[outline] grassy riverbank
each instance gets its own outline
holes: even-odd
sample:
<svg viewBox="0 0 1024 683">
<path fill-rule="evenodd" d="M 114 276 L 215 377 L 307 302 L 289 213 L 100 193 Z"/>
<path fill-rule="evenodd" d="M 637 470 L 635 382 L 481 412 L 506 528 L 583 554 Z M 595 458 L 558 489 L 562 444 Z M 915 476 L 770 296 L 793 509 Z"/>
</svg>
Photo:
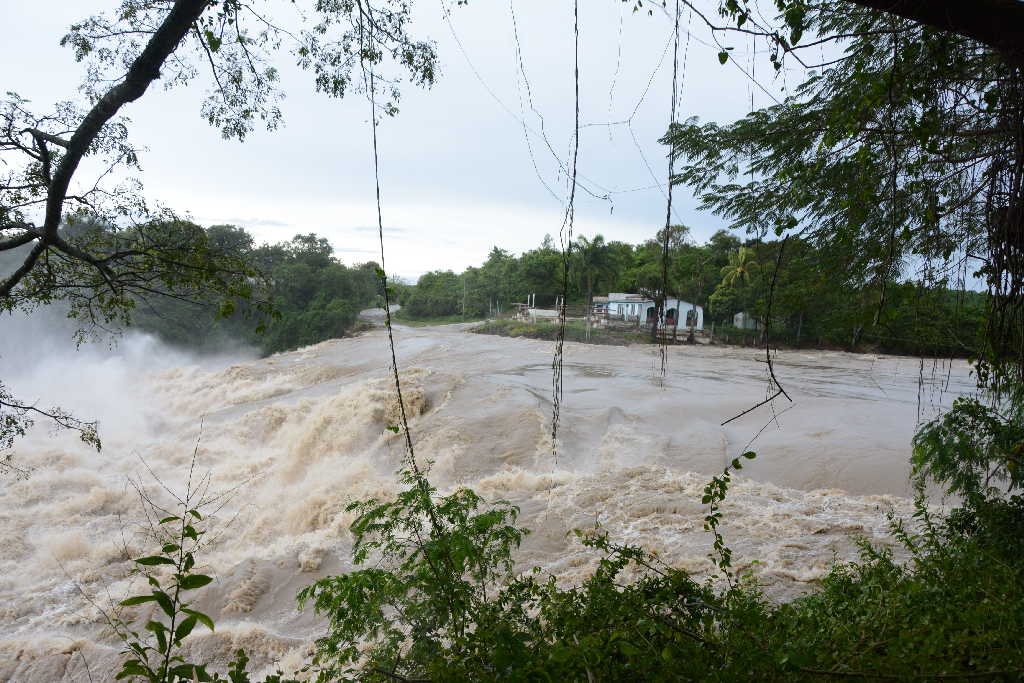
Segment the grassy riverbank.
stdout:
<svg viewBox="0 0 1024 683">
<path fill-rule="evenodd" d="M 397 324 L 415 327 L 455 324 L 467 322 L 479 322 L 485 319 L 479 316 L 472 316 L 452 315 L 436 317 L 425 317 L 413 316 L 402 309 L 392 314 L 392 320 Z"/>
<path fill-rule="evenodd" d="M 569 341 L 607 345 L 623 345 L 649 343 L 649 337 L 646 332 L 633 329 L 599 328 L 592 327 L 588 330 L 585 323 L 577 321 L 566 321 L 565 340 Z M 471 329 L 474 333 L 513 337 L 521 337 L 554 341 L 558 338 L 559 324 L 549 322 L 527 322 L 515 320 L 491 320 Z"/>
</svg>

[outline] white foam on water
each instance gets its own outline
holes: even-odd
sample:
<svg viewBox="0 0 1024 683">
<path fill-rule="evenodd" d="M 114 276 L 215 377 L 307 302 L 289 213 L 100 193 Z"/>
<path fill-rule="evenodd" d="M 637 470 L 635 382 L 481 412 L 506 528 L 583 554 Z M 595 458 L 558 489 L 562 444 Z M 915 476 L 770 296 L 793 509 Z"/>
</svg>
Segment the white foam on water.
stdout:
<svg viewBox="0 0 1024 683">
<path fill-rule="evenodd" d="M 17 446 L 16 463 L 34 471 L 29 479 L 0 482 L 0 681 L 83 681 L 116 668 L 119 646 L 105 627 L 101 613 L 135 590 L 129 557 L 152 549 L 139 524 L 143 519 L 137 493 L 125 482 L 134 477 L 155 500 L 168 500 L 153 477 L 182 491 L 194 450 L 215 491 L 237 490 L 211 522 L 211 543 L 200 561 L 217 580 L 197 593 L 199 606 L 217 621 L 217 632 L 190 637 L 188 649 L 197 659 L 226 662 L 238 647 L 245 647 L 258 667 L 298 669 L 324 624 L 294 606 L 297 591 L 318 577 L 351 569 L 348 502 L 396 493 L 405 437 L 387 429 L 399 423 L 385 334 L 377 330 L 358 338 L 332 341 L 260 360 L 199 360 L 172 352 L 146 337 L 130 337 L 114 352 L 51 353 L 48 362 L 19 369 L 5 361 L 2 375 L 13 390 L 71 409 L 81 418 L 99 418 L 105 449 L 96 454 L 69 434 L 54 435 L 41 426 Z M 568 585 L 589 575 L 597 560 L 570 532 L 600 526 L 616 540 L 640 545 L 670 564 L 702 576 L 710 571 L 711 538 L 703 530 L 702 488 L 773 416 L 767 406 L 722 428 L 719 423 L 764 398 L 766 368 L 758 351 L 707 347 L 671 347 L 666 381 L 657 376 L 656 348 L 566 345 L 565 387 L 558 457 L 552 455 L 550 436 L 550 343 L 468 334 L 456 327 L 395 330 L 406 407 L 419 462 L 431 462 L 430 478 L 442 493 L 467 485 L 489 499 L 507 499 L 522 508 L 521 523 L 532 530 L 517 558 L 519 568 L 542 566 Z M 891 546 L 885 514 L 910 515 L 907 457 L 918 408 L 918 360 L 803 351 L 779 353 L 775 371 L 796 403 L 766 427 L 723 507 L 723 531 L 740 569 L 753 571 L 770 595 L 782 600 L 810 589 L 835 561 L 855 558 L 857 536 Z M 966 364 L 955 362 L 947 370 L 925 373 L 925 415 L 973 388 Z M 128 615 L 148 616 L 144 605 Z"/>
</svg>

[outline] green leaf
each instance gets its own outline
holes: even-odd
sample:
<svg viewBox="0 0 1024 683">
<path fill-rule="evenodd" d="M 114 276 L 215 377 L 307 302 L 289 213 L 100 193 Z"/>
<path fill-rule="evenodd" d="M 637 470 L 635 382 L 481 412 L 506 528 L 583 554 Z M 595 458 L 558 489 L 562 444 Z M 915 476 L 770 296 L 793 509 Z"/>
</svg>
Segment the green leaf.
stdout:
<svg viewBox="0 0 1024 683">
<path fill-rule="evenodd" d="M 728 52 L 723 50 L 718 53 L 718 58 L 719 62 L 723 65 L 727 62 L 729 57 Z"/>
<path fill-rule="evenodd" d="M 185 664 L 181 664 L 171 669 L 171 673 L 179 679 L 186 681 L 194 681 L 205 682 L 214 680 L 206 671 L 204 666 L 192 664 Z M 246 677 L 237 679 L 238 681 L 248 680 L 248 674 Z M 234 677 L 230 677 L 232 681 L 236 680 Z M 267 682 L 274 679 L 268 678 Z"/>
<path fill-rule="evenodd" d="M 145 628 L 155 634 L 158 644 L 158 648 L 161 653 L 167 652 L 167 641 L 166 637 L 167 627 L 162 623 L 154 621 L 148 621 Z"/>
<path fill-rule="evenodd" d="M 164 632 L 168 630 L 166 626 L 163 623 L 151 620 L 146 623 L 145 629 L 150 631 L 156 633 Z"/>
<path fill-rule="evenodd" d="M 752 459 L 756 458 L 756 452 L 750 451 L 748 451 L 742 454 L 742 458 Z"/>
<path fill-rule="evenodd" d="M 150 678 L 150 672 L 137 660 L 129 660 L 124 663 L 120 672 L 115 676 L 115 680 L 121 680 L 130 676 L 137 676 L 146 679 Z"/>
<path fill-rule="evenodd" d="M 184 590 L 190 590 L 199 588 L 208 584 L 214 579 L 206 575 L 194 574 L 185 577 L 179 584 L 180 588 Z"/>
<path fill-rule="evenodd" d="M 221 46 L 222 40 L 214 34 L 209 30 L 205 30 L 204 32 L 209 49 L 213 52 L 217 52 Z"/>
<path fill-rule="evenodd" d="M 187 608 L 183 608 L 181 611 L 195 618 L 212 631 L 215 631 L 214 623 L 210 617 L 203 613 Z"/>
<path fill-rule="evenodd" d="M 181 548 L 177 544 L 169 543 L 162 546 L 162 552 L 167 553 L 172 553 L 177 551 Z"/>
<path fill-rule="evenodd" d="M 146 566 L 152 566 L 164 564 L 171 565 L 175 565 L 174 561 L 168 558 L 160 556 L 147 556 L 149 557 L 138 558 L 134 560 L 135 563 Z"/>
<path fill-rule="evenodd" d="M 142 596 L 135 596 L 122 601 L 118 604 L 122 606 L 133 606 L 156 600 L 156 598 L 152 595 L 144 595 Z"/>
<path fill-rule="evenodd" d="M 159 522 L 159 524 L 163 524 L 171 522 L 180 520 L 182 518 L 175 516 L 171 516 L 163 518 Z"/>
<path fill-rule="evenodd" d="M 168 617 L 174 617 L 174 605 L 170 597 L 162 591 L 154 591 L 153 595 L 155 600 L 156 600 Z"/>
<path fill-rule="evenodd" d="M 194 628 L 197 622 L 197 618 L 194 616 L 190 616 L 183 620 L 175 630 L 174 637 L 175 642 L 179 642 L 189 635 Z"/>
</svg>

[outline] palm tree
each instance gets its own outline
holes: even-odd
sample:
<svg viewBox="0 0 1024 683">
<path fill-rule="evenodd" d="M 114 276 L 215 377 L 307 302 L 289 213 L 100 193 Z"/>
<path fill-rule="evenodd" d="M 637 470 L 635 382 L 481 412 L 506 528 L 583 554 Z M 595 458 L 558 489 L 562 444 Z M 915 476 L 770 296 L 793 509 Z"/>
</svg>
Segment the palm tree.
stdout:
<svg viewBox="0 0 1024 683">
<path fill-rule="evenodd" d="M 598 234 L 591 241 L 581 235 L 577 240 L 576 252 L 578 256 L 578 274 L 581 280 L 581 284 L 587 293 L 588 309 L 588 318 L 593 306 L 593 287 L 601 278 L 613 276 L 616 271 L 612 252 L 602 235 Z"/>
<path fill-rule="evenodd" d="M 751 277 L 758 271 L 760 266 L 755 260 L 754 250 L 748 247 L 741 247 L 738 251 L 729 255 L 729 264 L 721 268 L 722 280 L 722 286 L 734 286 L 738 283 L 743 284 L 749 284 Z"/>
</svg>

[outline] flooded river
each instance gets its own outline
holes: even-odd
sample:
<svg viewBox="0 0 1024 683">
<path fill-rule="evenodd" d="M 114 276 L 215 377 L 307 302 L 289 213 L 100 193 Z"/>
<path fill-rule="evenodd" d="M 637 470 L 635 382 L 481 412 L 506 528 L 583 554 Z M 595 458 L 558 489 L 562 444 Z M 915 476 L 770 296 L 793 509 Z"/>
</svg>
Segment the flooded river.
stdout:
<svg viewBox="0 0 1024 683">
<path fill-rule="evenodd" d="M 783 599 L 809 589 L 834 561 L 855 557 L 858 535 L 889 545 L 885 513 L 909 514 L 908 458 L 914 425 L 974 386 L 966 364 L 834 352 L 782 351 L 775 359 L 775 372 L 789 395 L 724 426 L 720 423 L 764 399 L 768 380 L 763 350 L 702 346 L 668 348 L 666 376 L 661 376 L 658 348 L 566 345 L 561 427 L 555 456 L 551 441 L 551 342 L 469 334 L 460 326 L 396 328 L 397 354 L 416 452 L 442 493 L 466 485 L 487 498 L 505 498 L 522 507 L 521 523 L 532 531 L 518 558 L 520 567 L 542 566 L 568 583 L 586 577 L 596 561 L 567 531 L 601 524 L 615 539 L 635 543 L 698 575 L 709 571 L 710 538 L 702 530 L 701 492 L 709 476 L 749 448 L 759 455 L 744 468 L 725 505 L 724 532 L 740 568 L 752 568 L 771 596 Z M 29 371 L 4 364 L 5 382 L 46 394 L 45 400 L 100 419 L 105 448 L 98 455 L 67 434 L 55 435 L 40 427 L 16 448 L 15 463 L 33 471 L 27 479 L 0 479 L 0 681 L 106 680 L 120 649 L 104 630 L 101 612 L 133 592 L 128 554 L 148 553 L 141 506 L 129 477 L 157 500 L 168 501 L 156 479 L 180 491 L 195 450 L 198 471 L 210 474 L 210 491 L 231 493 L 215 517 L 203 564 L 217 579 L 200 593 L 200 606 L 216 620 L 218 632 L 189 638 L 196 659 L 221 658 L 244 646 L 260 665 L 302 666 L 323 624 L 295 608 L 295 592 L 320 576 L 350 569 L 347 502 L 394 493 L 405 439 L 386 428 L 397 422 L 386 333 L 380 329 L 356 338 L 336 340 L 266 359 L 194 361 L 138 339 L 112 355 Z"/>
</svg>

